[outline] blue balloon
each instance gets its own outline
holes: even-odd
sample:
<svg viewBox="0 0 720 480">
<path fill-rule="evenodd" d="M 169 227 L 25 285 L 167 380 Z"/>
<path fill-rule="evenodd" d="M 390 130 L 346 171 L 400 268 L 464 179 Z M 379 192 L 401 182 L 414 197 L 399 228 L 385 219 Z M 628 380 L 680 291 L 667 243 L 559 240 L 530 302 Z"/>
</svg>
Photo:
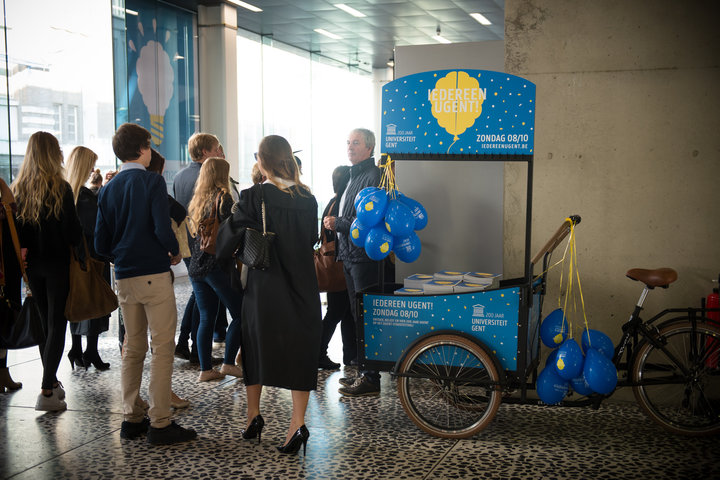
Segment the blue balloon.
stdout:
<svg viewBox="0 0 720 480">
<path fill-rule="evenodd" d="M 592 390 L 601 394 L 609 394 L 614 390 L 617 384 L 617 371 L 614 365 L 610 360 L 597 350 L 593 348 L 589 348 L 586 353 L 586 357 L 583 372 L 585 379 Z"/>
<path fill-rule="evenodd" d="M 359 247 L 364 248 L 367 235 L 370 229 L 363 224 L 356 218 L 352 223 L 350 229 L 350 238 L 353 243 L 354 244 Z"/>
<path fill-rule="evenodd" d="M 388 256 L 393 247 L 393 236 L 386 230 L 383 224 L 370 228 L 365 241 L 365 250 L 368 256 L 373 260 L 378 261 L 383 259 Z"/>
<path fill-rule="evenodd" d="M 415 221 L 414 230 L 422 230 L 426 226 L 428 222 L 428 218 L 427 213 L 424 207 L 417 201 L 398 192 L 398 197 L 399 201 L 407 206 L 411 211 L 414 217 Z"/>
<path fill-rule="evenodd" d="M 609 359 L 613 359 L 615 346 L 609 336 L 598 330 L 591 329 L 587 329 L 583 331 L 581 338 L 581 344 L 583 352 L 587 352 L 588 348 L 593 348 L 597 350 Z"/>
<path fill-rule="evenodd" d="M 421 246 L 419 238 L 415 232 L 411 231 L 409 235 L 405 237 L 394 237 L 394 243 L 393 250 L 397 258 L 403 262 L 408 263 L 414 262 L 419 256 L 421 252 Z"/>
<path fill-rule="evenodd" d="M 583 374 L 575 378 L 571 379 L 570 383 L 574 391 L 583 396 L 588 396 L 594 392 L 587 382 Z"/>
<path fill-rule="evenodd" d="M 378 190 L 367 195 L 360 201 L 356 210 L 357 214 L 357 219 L 367 227 L 374 227 L 384 218 L 388 202 L 387 193 L 383 190 Z"/>
<path fill-rule="evenodd" d="M 357 211 L 357 209 L 359 204 L 362 199 L 369 194 L 380 190 L 380 188 L 376 187 L 367 187 L 359 191 L 354 200 L 354 206 Z"/>
<path fill-rule="evenodd" d="M 543 320 L 540 327 L 540 336 L 544 345 L 550 348 L 554 348 L 558 346 L 567 338 L 569 327 L 562 309 L 558 308 L 546 316 Z"/>
<path fill-rule="evenodd" d="M 396 199 L 389 201 L 385 216 L 385 228 L 395 237 L 405 237 L 413 233 L 415 222 L 414 216 L 408 207 Z"/>
<path fill-rule="evenodd" d="M 554 367 L 554 362 L 557 357 L 558 351 L 557 347 L 550 352 L 550 353 L 546 359 L 545 363 L 545 367 Z"/>
<path fill-rule="evenodd" d="M 559 376 L 568 381 L 576 377 L 582 373 L 583 369 L 584 358 L 581 348 L 573 338 L 568 338 L 558 349 L 558 353 L 554 365 Z"/>
<path fill-rule="evenodd" d="M 569 382 L 561 378 L 551 366 L 543 369 L 538 376 L 537 381 L 537 391 L 538 395 L 543 402 L 547 404 L 555 404 L 560 402 L 567 395 Z"/>
</svg>

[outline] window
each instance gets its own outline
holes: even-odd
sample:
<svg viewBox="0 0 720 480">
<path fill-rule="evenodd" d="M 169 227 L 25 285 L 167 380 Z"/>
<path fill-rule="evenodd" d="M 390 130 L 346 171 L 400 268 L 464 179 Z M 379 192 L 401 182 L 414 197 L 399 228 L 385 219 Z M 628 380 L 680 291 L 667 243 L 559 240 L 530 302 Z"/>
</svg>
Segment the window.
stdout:
<svg viewBox="0 0 720 480">
<path fill-rule="evenodd" d="M 6 28 L 7 42 L 1 35 L 0 52 L 7 55 L 7 70 L 3 67 L 0 90 L 0 116 L 4 117 L 0 125 L 0 174 L 9 184 L 18 171 L 23 159 L 28 138 L 38 130 L 48 131 L 57 137 L 66 155 L 76 146 L 81 144 L 95 151 L 99 156 L 97 167 L 103 170 L 115 169 L 115 159 L 111 144 L 111 138 L 114 132 L 111 3 L 92 0 L 65 0 L 61 3 L 42 0 L 0 1 L 4 3 Z"/>
<path fill-rule="evenodd" d="M 345 66 L 328 65 L 306 52 L 283 45 L 262 40 L 259 36 L 240 31 L 237 40 L 238 62 L 239 142 L 239 167 L 241 188 L 250 186 L 250 173 L 255 161 L 253 154 L 263 136 L 273 134 L 281 135 L 288 140 L 302 162 L 302 181 L 311 187 L 321 209 L 328 203 L 333 195 L 331 176 L 334 168 L 339 165 L 347 165 L 346 142 L 348 133 L 355 127 L 373 128 L 373 84 L 371 76 L 352 72 Z"/>
</svg>

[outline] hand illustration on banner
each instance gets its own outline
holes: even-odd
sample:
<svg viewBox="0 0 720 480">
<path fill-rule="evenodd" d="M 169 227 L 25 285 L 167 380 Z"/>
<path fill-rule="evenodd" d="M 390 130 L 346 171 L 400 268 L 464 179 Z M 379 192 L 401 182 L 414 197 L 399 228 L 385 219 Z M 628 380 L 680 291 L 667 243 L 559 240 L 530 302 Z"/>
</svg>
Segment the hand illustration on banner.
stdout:
<svg viewBox="0 0 720 480">
<path fill-rule="evenodd" d="M 138 88 L 150 115 L 152 142 L 155 146 L 161 145 L 164 135 L 164 116 L 174 92 L 174 71 L 171 65 L 169 56 L 160 43 L 150 39 L 141 49 L 136 65 Z M 155 19 L 153 19 L 153 29 L 157 28 Z M 170 36 L 170 32 L 166 32 L 166 42 Z M 140 23 L 139 26 L 140 34 L 144 33 Z M 131 40 L 130 48 L 135 50 Z"/>
<path fill-rule="evenodd" d="M 428 93 L 428 99 L 432 105 L 431 113 L 437 120 L 439 125 L 453 136 L 453 144 L 459 139 L 459 135 L 463 134 L 467 128 L 471 127 L 482 112 L 482 105 L 485 98 L 485 90 L 480 89 L 478 80 L 469 76 L 465 71 L 452 71 L 436 82 L 435 88 Z"/>
</svg>

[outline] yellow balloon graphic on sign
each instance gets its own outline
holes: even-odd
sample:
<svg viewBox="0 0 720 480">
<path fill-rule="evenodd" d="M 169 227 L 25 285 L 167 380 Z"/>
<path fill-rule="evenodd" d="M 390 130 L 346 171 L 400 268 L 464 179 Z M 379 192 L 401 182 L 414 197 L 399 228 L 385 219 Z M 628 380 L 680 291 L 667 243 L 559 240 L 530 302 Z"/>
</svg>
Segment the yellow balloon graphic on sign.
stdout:
<svg viewBox="0 0 720 480">
<path fill-rule="evenodd" d="M 486 89 L 480 89 L 478 80 L 470 77 L 466 72 L 458 71 L 453 71 L 437 81 L 434 89 L 429 92 L 429 100 L 432 105 L 431 113 L 437 120 L 439 125 L 452 135 L 454 141 L 459 140 L 458 136 L 465 132 L 467 128 L 471 127 L 482 112 L 482 104 L 486 96 Z"/>
</svg>

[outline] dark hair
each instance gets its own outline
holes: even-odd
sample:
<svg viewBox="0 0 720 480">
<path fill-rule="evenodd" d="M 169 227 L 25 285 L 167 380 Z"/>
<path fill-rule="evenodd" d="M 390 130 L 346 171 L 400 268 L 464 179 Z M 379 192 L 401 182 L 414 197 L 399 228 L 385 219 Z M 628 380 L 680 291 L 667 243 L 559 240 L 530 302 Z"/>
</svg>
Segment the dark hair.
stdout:
<svg viewBox="0 0 720 480">
<path fill-rule="evenodd" d="M 139 158 L 141 154 L 141 149 L 146 148 L 150 148 L 151 135 L 149 131 L 139 125 L 130 123 L 125 123 L 118 128 L 112 139 L 113 150 L 118 159 L 124 162 L 131 160 L 135 160 Z"/>
<path fill-rule="evenodd" d="M 162 174 L 166 159 L 158 152 L 154 149 L 151 149 L 151 159 L 147 170 L 163 175 Z"/>
<path fill-rule="evenodd" d="M 342 165 L 335 168 L 332 174 L 332 180 L 334 193 L 338 195 L 342 195 L 346 187 L 349 180 L 350 174 L 350 166 Z"/>
</svg>

